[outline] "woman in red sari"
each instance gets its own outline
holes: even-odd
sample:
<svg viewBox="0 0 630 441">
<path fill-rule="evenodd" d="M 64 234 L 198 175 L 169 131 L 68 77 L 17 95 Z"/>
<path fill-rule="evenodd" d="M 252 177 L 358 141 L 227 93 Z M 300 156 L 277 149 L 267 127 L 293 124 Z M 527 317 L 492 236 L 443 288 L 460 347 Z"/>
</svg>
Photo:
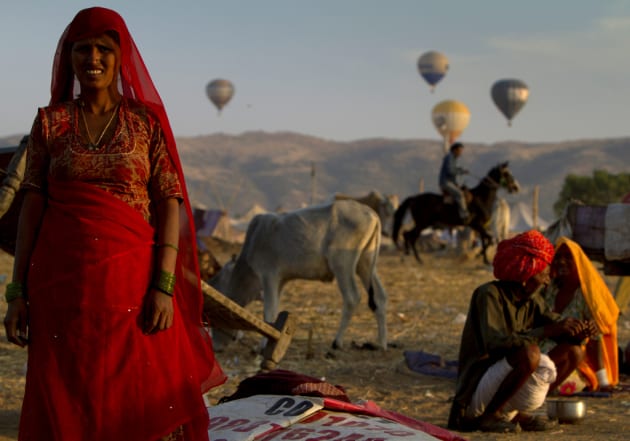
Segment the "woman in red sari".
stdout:
<svg viewBox="0 0 630 441">
<path fill-rule="evenodd" d="M 7 287 L 8 311 L 4 321 L 8 340 L 23 347 L 28 344 L 29 355 L 26 386 L 20 424 L 20 440 L 154 440 L 163 439 L 207 440 L 209 418 L 201 394 L 226 380 L 214 357 L 210 339 L 202 324 L 202 302 L 191 212 L 175 142 L 163 104 L 122 18 L 114 11 L 96 7 L 80 11 L 66 29 L 59 42 L 53 66 L 52 95 L 49 106 L 39 109 L 30 135 L 26 173 L 22 188 L 26 191 L 19 224 L 13 280 Z"/>
</svg>

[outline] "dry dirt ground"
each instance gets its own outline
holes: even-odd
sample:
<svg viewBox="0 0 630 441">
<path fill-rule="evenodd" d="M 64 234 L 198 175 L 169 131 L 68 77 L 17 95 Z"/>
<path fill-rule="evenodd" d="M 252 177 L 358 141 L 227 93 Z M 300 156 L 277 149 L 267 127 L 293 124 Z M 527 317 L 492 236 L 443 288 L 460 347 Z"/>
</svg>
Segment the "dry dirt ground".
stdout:
<svg viewBox="0 0 630 441">
<path fill-rule="evenodd" d="M 292 343 L 279 367 L 324 379 L 330 383 L 343 386 L 353 401 L 371 400 L 383 407 L 445 428 L 455 381 L 416 374 L 405 366 L 403 352 L 421 350 L 443 356 L 447 360 L 456 359 L 462 326 L 461 318 L 467 313 L 469 297 L 476 286 L 493 278 L 491 268 L 471 256 L 458 257 L 452 250 L 424 254 L 425 264 L 421 265 L 388 247 L 382 251 L 377 270 L 389 295 L 388 314 L 388 332 L 392 347 L 386 351 L 373 351 L 358 349 L 352 346 L 376 341 L 376 324 L 364 296 L 345 337 L 345 349 L 334 351 L 330 349 L 340 316 L 341 299 L 335 284 L 301 281 L 294 281 L 287 285 L 281 299 L 281 307 L 296 315 L 298 325 Z M 471 440 L 552 439 L 558 440 L 626 440 L 630 431 L 630 392 L 621 391 L 608 398 L 586 398 L 587 414 L 582 424 L 558 426 L 554 431 L 542 434 L 527 433 L 499 435 L 477 432 L 460 434 Z M 17 427 L 24 384 L 25 351 L 8 344 L 2 330 L 0 348 L 0 441 L 17 440 Z M 256 373 L 260 362 L 253 352 L 259 341 L 259 335 L 247 331 L 238 342 L 217 356 L 229 378 L 228 383 L 211 391 L 207 398 L 214 405 L 221 397 L 232 394 L 241 380 Z M 223 264 L 239 246 L 213 241 L 212 248 L 219 261 Z M 630 339 L 630 319 L 623 315 L 619 320 L 619 343 L 625 345 Z M 11 274 L 12 257 L 0 254 L 0 277 Z M 261 303 L 250 305 L 249 309 L 261 315 Z M 7 304 L 0 300 L 0 313 L 3 317 Z M 621 382 L 630 383 L 630 378 L 624 376 Z M 613 286 L 617 279 L 610 278 L 609 283 Z M 4 280 L 0 286 L 4 293 Z"/>
</svg>

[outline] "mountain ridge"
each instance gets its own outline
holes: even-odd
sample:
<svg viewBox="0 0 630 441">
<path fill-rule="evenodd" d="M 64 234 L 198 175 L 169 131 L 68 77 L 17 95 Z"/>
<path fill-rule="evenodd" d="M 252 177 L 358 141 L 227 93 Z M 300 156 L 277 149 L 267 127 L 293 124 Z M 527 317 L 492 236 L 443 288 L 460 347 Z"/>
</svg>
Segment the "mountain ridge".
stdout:
<svg viewBox="0 0 630 441">
<path fill-rule="evenodd" d="M 336 141 L 288 131 L 278 132 L 248 131 L 237 135 L 218 133 L 188 137 L 176 137 L 191 199 L 195 205 L 225 209 L 235 216 L 244 213 L 256 203 L 270 210 L 283 209 L 289 210 L 331 199 L 335 191 L 360 196 L 374 189 L 385 194 L 397 194 L 402 202 L 405 197 L 418 193 L 422 181 L 425 191 L 437 191 L 437 179 L 443 153 L 442 140 L 424 139 L 369 138 L 350 141 Z M 472 172 L 465 179 L 465 184 L 472 188 L 496 164 L 507 160 L 522 189 L 519 194 L 509 195 L 503 191 L 498 194 L 512 204 L 523 202 L 532 205 L 534 186 L 540 186 L 539 213 L 543 219 L 552 220 L 554 216 L 552 206 L 557 199 L 566 175 L 570 173 L 589 176 L 597 169 L 615 173 L 627 172 L 630 161 L 630 138 L 620 138 L 568 140 L 564 142 L 534 143 L 510 140 L 489 144 L 468 142 L 459 163 Z M 0 147 L 17 144 L 23 135 L 0 138 Z"/>
</svg>

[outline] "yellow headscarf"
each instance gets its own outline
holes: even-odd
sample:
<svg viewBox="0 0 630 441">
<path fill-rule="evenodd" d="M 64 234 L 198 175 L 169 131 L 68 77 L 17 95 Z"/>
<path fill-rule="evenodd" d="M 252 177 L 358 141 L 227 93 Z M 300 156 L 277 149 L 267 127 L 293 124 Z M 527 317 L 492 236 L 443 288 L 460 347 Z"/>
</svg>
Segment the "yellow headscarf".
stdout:
<svg viewBox="0 0 630 441">
<path fill-rule="evenodd" d="M 566 245 L 572 254 L 578 273 L 582 294 L 594 320 L 602 334 L 603 342 L 603 358 L 610 384 L 615 386 L 618 382 L 618 358 L 617 335 L 617 321 L 619 314 L 619 309 L 608 287 L 598 271 L 579 245 L 566 237 L 560 237 L 556 243 L 556 251 L 562 244 Z M 598 388 L 598 382 L 592 365 L 585 359 L 578 368 L 587 377 L 594 388 Z"/>
</svg>

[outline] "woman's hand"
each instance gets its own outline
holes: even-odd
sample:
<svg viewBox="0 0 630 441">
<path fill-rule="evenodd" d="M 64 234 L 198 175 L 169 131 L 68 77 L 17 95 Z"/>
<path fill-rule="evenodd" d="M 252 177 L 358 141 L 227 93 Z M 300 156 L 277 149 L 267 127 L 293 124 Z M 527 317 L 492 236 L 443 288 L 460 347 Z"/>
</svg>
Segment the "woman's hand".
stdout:
<svg viewBox="0 0 630 441">
<path fill-rule="evenodd" d="M 586 322 L 586 329 L 587 337 L 591 338 L 596 336 L 600 334 L 599 328 L 597 326 L 596 322 L 593 320 L 589 320 L 587 321 Z"/>
<path fill-rule="evenodd" d="M 13 343 L 21 347 L 25 347 L 28 342 L 27 332 L 28 330 L 28 308 L 25 298 L 19 297 L 8 303 L 8 308 L 4 320 L 5 331 L 9 342 Z"/>
<path fill-rule="evenodd" d="M 168 329 L 172 326 L 174 313 L 173 302 L 173 298 L 153 288 L 151 288 L 146 298 L 143 313 L 143 332 L 146 334 L 151 334 Z"/>
<path fill-rule="evenodd" d="M 584 341 L 590 338 L 594 337 L 599 334 L 599 331 L 596 324 L 593 320 L 584 320 L 579 322 L 580 326 L 578 332 L 573 336 L 580 341 Z"/>
</svg>

